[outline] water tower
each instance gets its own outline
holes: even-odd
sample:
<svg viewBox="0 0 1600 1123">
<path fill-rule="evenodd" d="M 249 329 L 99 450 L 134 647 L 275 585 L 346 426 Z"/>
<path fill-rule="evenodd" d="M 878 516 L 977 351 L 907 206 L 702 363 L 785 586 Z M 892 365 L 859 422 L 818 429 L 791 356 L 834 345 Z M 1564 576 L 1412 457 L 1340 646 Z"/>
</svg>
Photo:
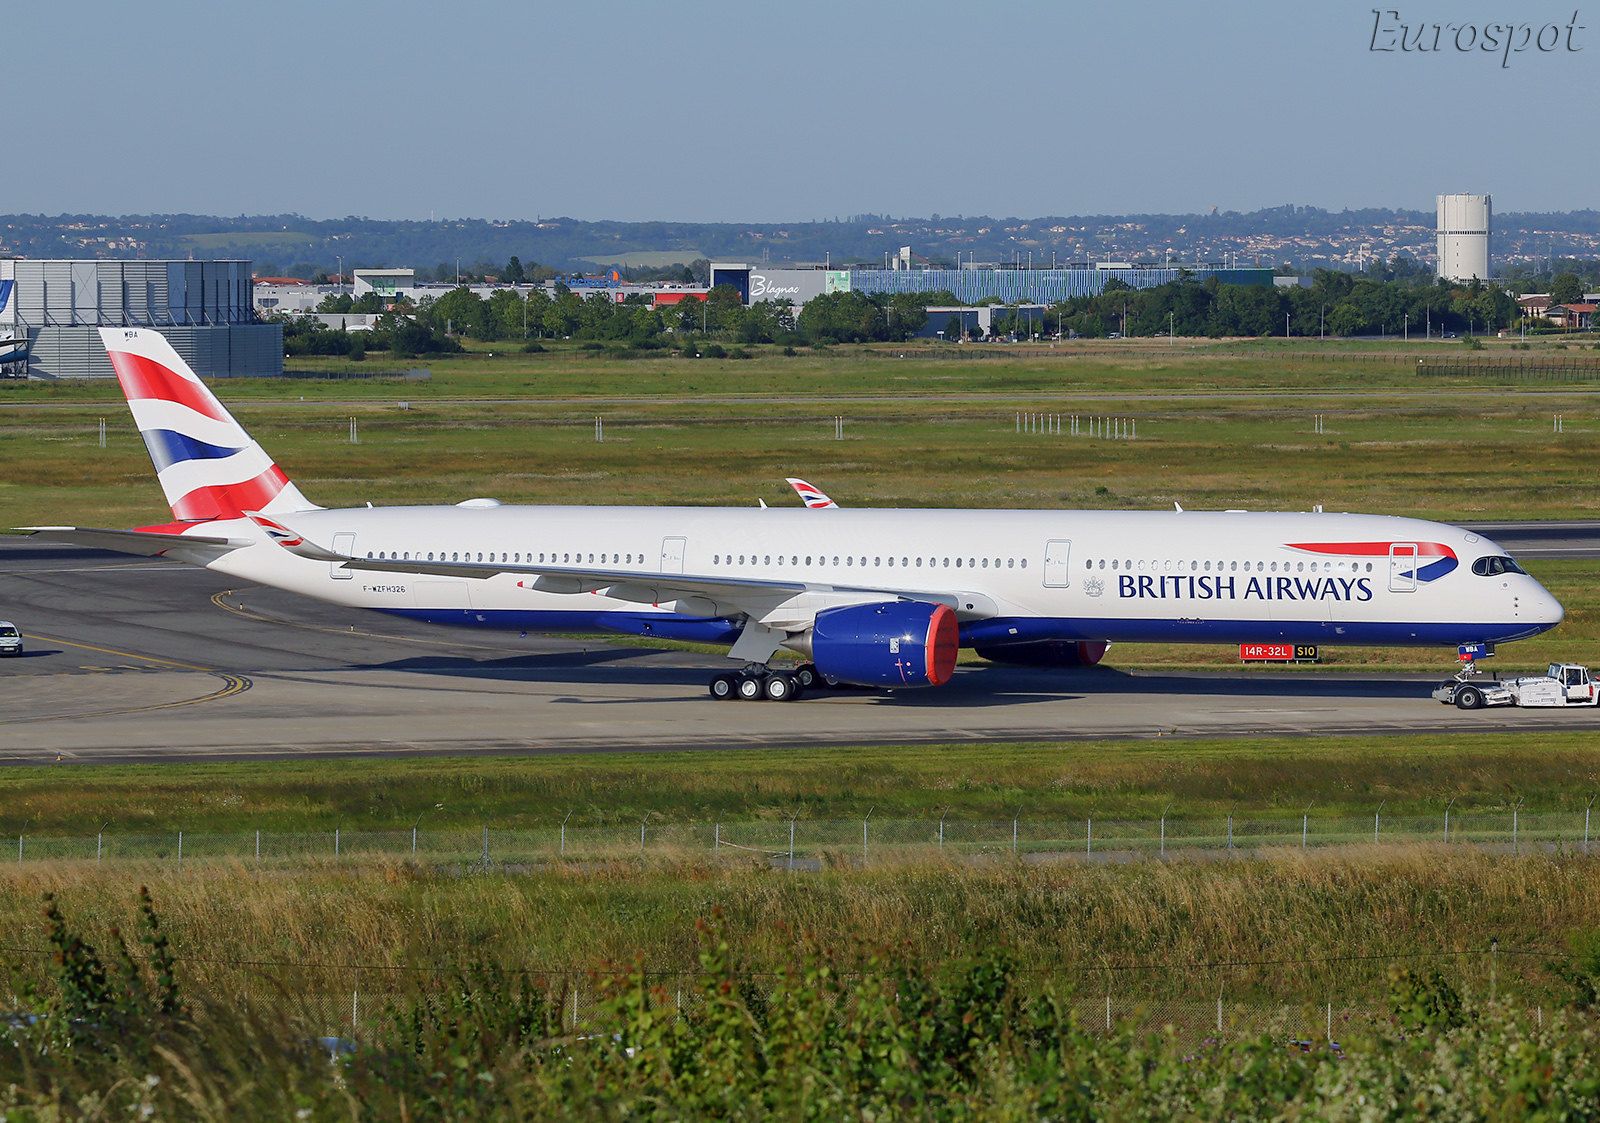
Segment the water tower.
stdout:
<svg viewBox="0 0 1600 1123">
<path fill-rule="evenodd" d="M 1442 194 L 1437 196 L 1437 276 L 1452 281 L 1468 281 L 1474 278 L 1487 280 L 1489 276 L 1489 245 L 1492 211 L 1491 197 L 1487 195 L 1467 194 Z"/>
</svg>

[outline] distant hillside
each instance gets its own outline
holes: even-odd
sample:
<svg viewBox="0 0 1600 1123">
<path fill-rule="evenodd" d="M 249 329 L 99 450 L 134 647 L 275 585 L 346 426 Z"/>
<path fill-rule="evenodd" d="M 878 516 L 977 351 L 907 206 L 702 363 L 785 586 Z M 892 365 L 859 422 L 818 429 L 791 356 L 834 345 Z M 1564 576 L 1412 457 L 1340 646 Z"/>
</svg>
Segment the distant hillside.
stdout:
<svg viewBox="0 0 1600 1123">
<path fill-rule="evenodd" d="M 1408 256 L 1426 261 L 1432 254 L 1432 211 L 1370 208 L 1335 212 L 1291 205 L 1243 213 L 1070 216 L 1028 218 L 960 217 L 894 218 L 867 214 L 834 221 L 763 224 L 585 221 L 563 218 L 522 221 L 455 219 L 437 221 L 315 220 L 296 215 L 222 217 L 195 215 L 0 215 L 0 253 L 36 257 L 248 257 L 277 273 L 331 269 L 341 255 L 346 267 L 410 266 L 425 269 L 502 265 L 511 256 L 563 270 L 588 270 L 599 264 L 661 266 L 698 257 L 775 262 L 876 262 L 906 244 L 923 260 L 1028 261 L 1038 265 L 1066 259 L 1217 260 L 1232 254 L 1242 263 L 1354 266 L 1375 256 Z M 1600 257 L 1600 210 L 1551 214 L 1496 214 L 1494 253 L 1501 262 L 1557 256 Z"/>
</svg>

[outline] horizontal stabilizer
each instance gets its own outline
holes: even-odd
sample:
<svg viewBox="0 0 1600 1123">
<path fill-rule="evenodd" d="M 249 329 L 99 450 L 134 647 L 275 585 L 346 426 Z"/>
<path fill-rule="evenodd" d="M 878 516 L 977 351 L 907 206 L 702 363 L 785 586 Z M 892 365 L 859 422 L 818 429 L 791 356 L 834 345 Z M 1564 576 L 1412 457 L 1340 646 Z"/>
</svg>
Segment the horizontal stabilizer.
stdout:
<svg viewBox="0 0 1600 1123">
<path fill-rule="evenodd" d="M 15 527 L 15 529 L 48 540 L 143 556 L 160 556 L 176 548 L 197 549 L 219 554 L 254 544 L 251 539 L 145 531 L 59 526 Z"/>
</svg>

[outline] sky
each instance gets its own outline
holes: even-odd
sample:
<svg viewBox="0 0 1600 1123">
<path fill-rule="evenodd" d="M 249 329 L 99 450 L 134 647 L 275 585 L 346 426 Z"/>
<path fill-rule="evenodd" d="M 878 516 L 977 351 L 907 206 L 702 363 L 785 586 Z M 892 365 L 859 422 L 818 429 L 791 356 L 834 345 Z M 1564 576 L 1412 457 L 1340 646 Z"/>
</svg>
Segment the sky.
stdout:
<svg viewBox="0 0 1600 1123">
<path fill-rule="evenodd" d="M 1490 192 L 1498 212 L 1595 208 L 1599 133 L 1590 98 L 1600 72 L 1600 6 L 1532 0 L 1405 3 L 1383 10 L 1341 0 L 1126 0 L 1120 3 L 839 0 L 540 3 L 475 0 L 232 3 L 3 0 L 11 142 L 0 212 L 362 215 L 377 218 L 459 217 L 784 222 L 862 214 L 1025 216 L 1253 209 L 1284 204 L 1430 209 L 1439 191 Z M 1374 50 L 1434 23 L 1482 27 L 1514 20 L 1528 26 L 1529 48 L 1503 57 L 1446 28 L 1438 51 Z M 1553 24 L 1560 42 L 1540 52 L 1535 36 Z"/>
</svg>

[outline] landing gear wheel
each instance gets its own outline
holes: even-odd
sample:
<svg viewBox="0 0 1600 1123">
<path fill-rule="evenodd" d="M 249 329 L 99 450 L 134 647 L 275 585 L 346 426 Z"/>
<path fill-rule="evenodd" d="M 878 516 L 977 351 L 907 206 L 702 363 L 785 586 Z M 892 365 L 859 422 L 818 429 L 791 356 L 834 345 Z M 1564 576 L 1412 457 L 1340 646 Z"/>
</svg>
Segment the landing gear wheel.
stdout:
<svg viewBox="0 0 1600 1123">
<path fill-rule="evenodd" d="M 775 673 L 768 677 L 764 684 L 764 693 L 767 700 L 777 702 L 785 702 L 794 700 L 800 694 L 800 688 L 794 676 L 784 673 Z"/>
<path fill-rule="evenodd" d="M 737 676 L 736 685 L 737 696 L 740 700 L 753 701 L 760 699 L 763 694 L 763 680 L 759 677 L 747 675 Z"/>
<path fill-rule="evenodd" d="M 1455 697 L 1455 705 L 1462 710 L 1474 710 L 1482 708 L 1485 703 L 1484 695 L 1477 687 L 1465 686 L 1457 690 Z"/>
<path fill-rule="evenodd" d="M 718 674 L 711 679 L 709 685 L 709 692 L 712 698 L 719 701 L 734 699 L 736 695 L 736 676 L 729 674 Z"/>
<path fill-rule="evenodd" d="M 809 690 L 821 686 L 821 678 L 814 664 L 810 663 L 803 663 L 797 667 L 793 673 L 794 678 L 802 690 Z"/>
</svg>

